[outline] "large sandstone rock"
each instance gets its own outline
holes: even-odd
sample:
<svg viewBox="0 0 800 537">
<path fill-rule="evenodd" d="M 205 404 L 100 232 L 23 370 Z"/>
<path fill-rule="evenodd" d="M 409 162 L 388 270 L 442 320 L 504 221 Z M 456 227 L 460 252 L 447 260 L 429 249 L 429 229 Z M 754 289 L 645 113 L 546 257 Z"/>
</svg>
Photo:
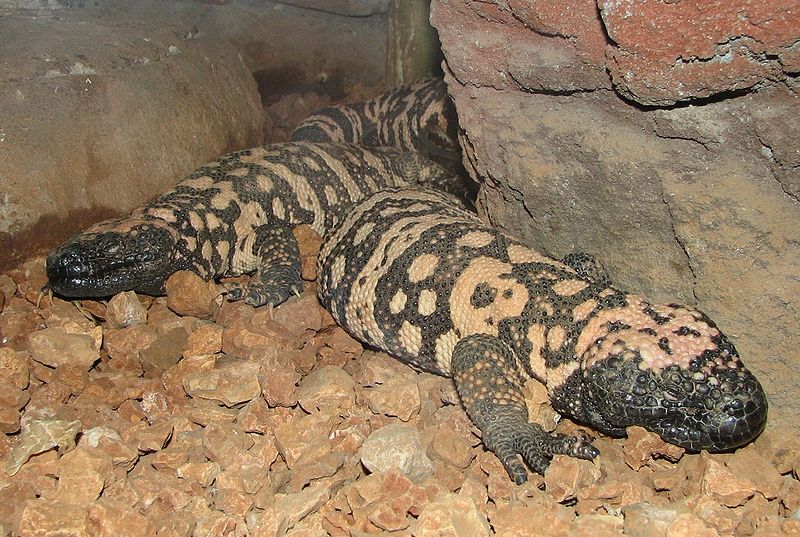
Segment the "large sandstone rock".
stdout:
<svg viewBox="0 0 800 537">
<path fill-rule="evenodd" d="M 4 111 L 0 134 L 0 182 L 3 186 L 0 198 L 0 240 L 3 244 L 2 268 L 13 266 L 36 249 L 52 246 L 92 221 L 126 212 L 169 187 L 195 167 L 230 150 L 259 144 L 263 111 L 255 82 L 235 50 L 226 44 L 186 32 L 180 22 L 169 23 L 122 17 L 102 18 L 94 11 L 56 10 L 46 14 L 18 14 L 0 17 L 0 31 L 4 44 L 0 51 L 0 110 Z"/>
<path fill-rule="evenodd" d="M 765 385 L 771 405 L 772 423 L 796 423 L 800 407 L 791 379 L 800 378 L 800 329 L 800 280 L 797 276 L 800 263 L 799 151 L 796 143 L 800 114 L 797 94 L 785 85 L 768 86 L 777 78 L 757 73 L 761 91 L 701 105 L 651 109 L 634 106 L 614 92 L 605 67 L 613 73 L 619 64 L 612 42 L 606 66 L 595 31 L 601 26 L 578 25 L 576 20 L 599 21 L 594 2 L 575 1 L 556 9 L 553 1 L 476 3 L 463 0 L 433 0 L 431 21 L 439 32 L 445 55 L 446 80 L 458 112 L 467 169 L 482 185 L 477 205 L 486 219 L 557 258 L 573 251 L 587 251 L 601 260 L 618 286 L 644 294 L 654 300 L 694 303 L 707 312 L 734 341 L 745 360 Z M 713 42 L 739 26 L 725 27 L 728 7 L 708 4 L 720 26 L 708 37 Z M 704 97 L 722 91 L 710 75 L 707 89 L 664 98 Z M 650 78 L 668 93 L 676 77 Z M 608 4 L 603 20 L 608 26 L 611 12 L 631 3 Z M 691 7 L 696 2 L 658 3 L 662 8 Z M 630 99 L 633 91 L 622 90 L 615 74 L 614 88 Z M 752 2 L 751 15 L 771 4 Z M 659 38 L 667 42 L 674 34 L 661 29 Z M 633 24 L 623 16 L 613 24 Z"/>
</svg>

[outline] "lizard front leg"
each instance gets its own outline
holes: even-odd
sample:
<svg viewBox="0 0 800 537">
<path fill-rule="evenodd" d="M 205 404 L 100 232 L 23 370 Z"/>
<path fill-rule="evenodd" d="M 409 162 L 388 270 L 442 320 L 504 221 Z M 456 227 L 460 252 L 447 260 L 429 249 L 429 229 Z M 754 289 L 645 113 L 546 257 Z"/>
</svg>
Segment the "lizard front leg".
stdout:
<svg viewBox="0 0 800 537">
<path fill-rule="evenodd" d="M 513 480 L 518 484 L 526 482 L 528 473 L 519 456 L 530 468 L 539 473 L 543 473 L 554 455 L 561 454 L 587 459 L 593 459 L 599 452 L 590 442 L 590 438 L 547 433 L 539 425 L 528 422 L 528 415 L 514 354 L 505 343 L 492 335 L 476 334 L 461 340 L 454 349 L 451 365 L 453 375 L 459 394 L 469 416 L 482 432 L 484 446 L 496 454 Z"/>
<path fill-rule="evenodd" d="M 264 305 L 276 306 L 284 302 L 293 294 L 299 295 L 302 290 L 301 265 L 299 247 L 290 227 L 284 225 L 266 224 L 256 229 L 251 240 L 245 241 L 241 248 L 250 249 L 250 254 L 256 257 L 256 271 L 247 286 L 236 283 L 228 285 L 228 300 L 238 300 L 243 299 L 246 303 L 256 307 Z"/>
</svg>

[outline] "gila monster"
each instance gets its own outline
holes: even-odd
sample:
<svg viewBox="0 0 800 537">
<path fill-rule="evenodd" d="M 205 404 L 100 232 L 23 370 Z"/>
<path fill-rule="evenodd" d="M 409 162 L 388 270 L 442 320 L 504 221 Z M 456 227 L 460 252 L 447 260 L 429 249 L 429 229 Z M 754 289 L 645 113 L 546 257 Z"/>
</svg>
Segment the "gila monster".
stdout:
<svg viewBox="0 0 800 537">
<path fill-rule="evenodd" d="M 164 294 L 166 279 L 177 270 L 189 270 L 207 279 L 256 271 L 248 286 L 232 284 L 228 292 L 229 300 L 243 299 L 254 306 L 279 304 L 301 288 L 299 252 L 291 227 L 305 222 L 321 235 L 333 227 L 356 201 L 381 188 L 419 183 L 443 187 L 452 177 L 439 167 L 415 153 L 392 148 L 367 149 L 345 144 L 286 143 L 269 145 L 232 153 L 200 168 L 170 191 L 124 218 L 102 222 L 73 237 L 47 257 L 47 288 L 62 296 L 73 298 L 104 297 L 128 290 L 154 295 Z"/>
<path fill-rule="evenodd" d="M 665 440 L 691 450 L 728 450 L 753 440 L 765 426 L 767 402 L 760 383 L 741 363 L 735 347 L 705 314 L 690 306 L 653 304 L 611 286 L 603 268 L 586 254 L 573 254 L 558 262 L 481 223 L 477 216 L 464 210 L 445 194 L 422 188 L 382 190 L 361 202 L 324 241 L 319 259 L 318 288 L 320 299 L 341 326 L 363 342 L 377 347 L 416 368 L 453 378 L 466 411 L 481 432 L 484 445 L 499 457 L 512 479 L 519 484 L 527 479 L 527 471 L 519 456 L 533 470 L 542 473 L 555 453 L 592 460 L 599 453 L 587 436 L 551 435 L 529 421 L 521 385 L 529 378 L 545 384 L 554 410 L 610 435 L 624 435 L 626 426 L 639 425 L 660 435 Z"/>
<path fill-rule="evenodd" d="M 363 102 L 326 107 L 314 112 L 295 129 L 292 135 L 292 141 L 327 142 L 344 142 L 366 147 L 391 146 L 416 151 L 454 172 L 459 171 L 461 154 L 456 135 L 456 118 L 454 106 L 448 95 L 444 81 L 440 78 L 430 78 L 396 88 Z"/>
</svg>

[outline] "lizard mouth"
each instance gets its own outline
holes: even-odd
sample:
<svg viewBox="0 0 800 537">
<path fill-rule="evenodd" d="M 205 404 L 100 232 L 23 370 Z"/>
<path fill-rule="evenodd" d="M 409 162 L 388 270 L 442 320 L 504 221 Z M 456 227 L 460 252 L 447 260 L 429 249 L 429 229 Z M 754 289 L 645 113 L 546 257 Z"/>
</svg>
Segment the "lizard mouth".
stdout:
<svg viewBox="0 0 800 537">
<path fill-rule="evenodd" d="M 692 451 L 708 450 L 714 452 L 730 450 L 748 443 L 757 437 L 765 427 L 768 405 L 763 389 L 751 372 L 742 366 L 736 367 L 726 364 L 712 371 L 700 366 L 706 359 L 695 360 L 688 368 L 670 366 L 659 371 L 641 370 L 636 361 L 615 356 L 593 366 L 584 378 L 586 416 L 592 425 L 605 432 L 616 435 L 624 433 L 625 427 L 637 425 L 658 434 L 666 441 Z"/>
<path fill-rule="evenodd" d="M 174 252 L 174 241 L 167 230 L 151 225 L 139 225 L 125 232 L 114 231 L 78 234 L 49 255 L 46 262 L 47 283 L 45 287 L 58 295 L 68 298 L 98 298 L 110 296 L 120 292 L 130 290 L 153 295 L 163 294 L 165 281 L 171 272 L 170 267 Z"/>
</svg>

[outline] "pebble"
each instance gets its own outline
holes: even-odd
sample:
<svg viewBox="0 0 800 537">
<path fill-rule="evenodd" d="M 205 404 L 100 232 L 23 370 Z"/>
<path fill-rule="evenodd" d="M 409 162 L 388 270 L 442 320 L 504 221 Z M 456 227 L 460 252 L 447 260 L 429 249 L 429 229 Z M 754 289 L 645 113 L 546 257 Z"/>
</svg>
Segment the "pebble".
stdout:
<svg viewBox="0 0 800 537">
<path fill-rule="evenodd" d="M 432 461 L 428 456 L 422 442 L 419 432 L 415 427 L 405 424 L 396 423 L 387 425 L 369 435 L 359 450 L 360 459 L 366 468 L 372 472 L 385 472 L 392 468 L 397 468 L 413 482 L 418 483 L 431 476 L 434 469 Z"/>
<path fill-rule="evenodd" d="M 147 322 L 147 310 L 139 300 L 135 292 L 131 291 L 126 291 L 116 295 L 109 300 L 106 307 L 105 318 L 110 328 L 122 328 L 128 326 L 139 324 L 143 324 Z"/>
</svg>

